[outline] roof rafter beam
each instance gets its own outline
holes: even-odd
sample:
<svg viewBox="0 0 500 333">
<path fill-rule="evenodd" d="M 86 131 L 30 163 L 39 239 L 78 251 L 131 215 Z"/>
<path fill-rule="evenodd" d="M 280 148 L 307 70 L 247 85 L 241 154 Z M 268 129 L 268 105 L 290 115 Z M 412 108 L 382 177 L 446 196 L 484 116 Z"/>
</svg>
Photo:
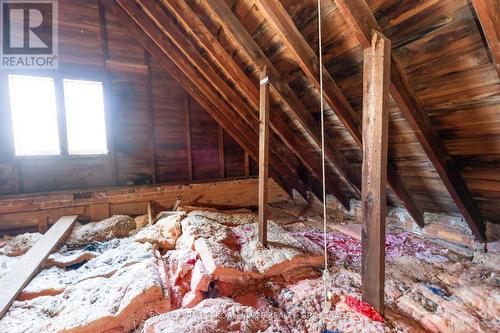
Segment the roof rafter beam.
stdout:
<svg viewBox="0 0 500 333">
<path fill-rule="evenodd" d="M 180 60 L 183 60 L 181 55 L 172 46 L 165 37 L 156 38 L 154 35 L 150 35 L 143 31 L 137 21 L 119 6 L 115 1 L 107 0 L 101 1 L 110 12 L 127 30 L 162 66 L 181 85 L 228 133 L 243 149 L 245 149 L 254 160 L 258 160 L 258 153 L 256 144 L 257 140 L 257 134 L 251 132 L 251 128 L 238 117 L 234 117 L 234 111 L 228 107 L 224 100 L 210 88 L 192 66 L 186 64 L 185 62 L 176 64 L 171 60 L 170 56 L 176 57 Z M 273 178 L 291 195 L 293 189 L 297 190 L 301 195 L 306 196 L 307 186 L 299 179 L 295 177 L 286 177 L 289 171 L 287 166 L 280 159 L 273 159 L 270 164 L 270 172 Z"/>
<path fill-rule="evenodd" d="M 500 14 L 499 12 L 500 8 L 495 8 L 492 1 L 482 0 L 472 0 L 472 4 L 479 20 L 481 25 L 483 34 L 485 36 L 499 79 L 500 77 Z M 497 5 L 500 7 L 500 1 Z"/>
<path fill-rule="evenodd" d="M 403 72 L 398 63 L 393 53 L 392 58 L 390 91 L 394 100 L 405 117 L 429 159 L 434 166 L 454 202 L 465 219 L 474 235 L 485 242 L 485 224 L 482 216 L 465 184 L 465 183 L 447 150 L 440 138 L 438 133 L 417 97 L 411 90 Z M 358 39 L 364 49 L 370 47 L 371 36 L 373 30 L 382 32 L 380 27 L 369 7 L 364 0 L 335 0 L 336 4 Z"/>
<path fill-rule="evenodd" d="M 279 0 L 255 0 L 256 5 L 267 21 L 275 30 L 288 49 L 291 51 L 294 57 L 307 77 L 319 91 L 320 86 L 319 77 L 319 60 L 316 54 L 304 38 Z M 362 141 L 361 133 L 357 119 L 354 118 L 355 113 L 344 95 L 324 66 L 323 69 L 324 98 L 329 106 L 333 109 L 346 129 L 352 134 L 354 140 L 360 145 Z"/>
<path fill-rule="evenodd" d="M 208 29 L 198 16 L 194 13 L 185 0 L 162 0 L 162 2 L 183 27 L 205 50 L 210 55 L 212 59 L 225 73 L 233 82 L 237 82 L 239 87 L 247 97 L 251 105 L 257 108 L 259 101 L 258 91 L 256 87 L 235 61 Z M 320 140 L 319 129 L 315 120 L 289 87 L 281 82 L 276 71 L 269 62 L 270 68 L 275 76 L 272 77 L 271 84 L 274 93 L 283 100 L 292 114 L 292 117 L 296 118 L 300 124 L 313 138 L 318 148 L 320 148 Z M 336 190 L 336 185 L 327 176 L 327 189 L 342 202 L 342 195 L 340 191 Z M 327 155 L 333 158 L 332 156 L 338 156 L 339 152 L 327 150 Z M 314 173 L 319 176 L 321 172 L 318 165 L 314 165 Z M 340 164 L 345 165 L 346 161 L 340 161 L 332 164 Z M 283 93 L 285 92 L 288 97 L 283 97 Z M 273 112 L 272 122 L 276 115 Z M 354 183 L 359 186 L 359 181 Z M 348 177 L 354 177 L 351 173 Z M 281 109 L 276 111 L 285 112 Z M 306 156 L 308 160 L 312 159 Z"/>
<path fill-rule="evenodd" d="M 308 133 L 319 149 L 321 146 L 319 125 L 295 94 L 288 84 L 284 83 L 279 73 L 250 35 L 244 28 L 241 23 L 227 5 L 220 1 L 207 0 L 207 3 L 211 10 L 216 16 L 226 32 L 240 42 L 242 52 L 245 52 L 257 68 L 261 69 L 265 66 L 268 66 L 271 78 L 271 91 L 279 97 L 288 108 L 293 118 L 297 119 L 300 124 Z M 360 198 L 360 176 L 355 174 L 347 161 L 329 138 L 326 138 L 325 153 L 328 162 L 335 166 L 340 174 L 350 185 L 357 197 Z M 167 1 L 164 2 L 174 3 L 177 1 Z M 218 45 L 213 41 L 212 46 Z M 219 49 L 223 49 L 221 45 Z M 327 186 L 329 190 L 331 186 Z"/>
<path fill-rule="evenodd" d="M 138 1 L 146 14 L 156 25 L 175 45 L 191 62 L 204 77 L 219 91 L 241 116 L 244 119 L 246 119 L 251 127 L 258 126 L 259 120 L 255 110 L 249 107 L 240 97 L 222 78 L 212 67 L 211 65 L 198 51 L 170 17 L 165 13 L 163 8 L 158 4 L 144 1 Z M 281 117 L 273 112 L 271 115 L 271 127 L 286 145 L 317 178 L 321 175 L 319 166 L 311 162 L 313 157 L 311 151 L 305 146 L 305 142 L 298 140 Z M 339 190 L 334 182 L 330 182 L 332 192 L 347 209 L 349 205 L 349 199 Z M 271 137 L 271 147 L 276 148 L 280 143 Z M 243 80 L 247 76 L 241 76 L 237 78 L 233 78 L 236 85 L 238 84 L 239 80 Z M 258 89 L 255 85 L 253 89 Z M 314 188 L 312 192 L 317 192 Z"/>
<path fill-rule="evenodd" d="M 266 19 L 274 28 L 277 32 L 280 38 L 285 44 L 287 49 L 291 51 L 302 70 L 319 91 L 320 86 L 319 77 L 319 62 L 318 57 L 298 29 L 289 15 L 286 10 L 278 0 L 254 0 L 257 6 Z M 325 67 L 323 65 L 324 97 L 327 103 L 335 112 L 342 123 L 349 132 L 360 148 L 362 144 L 362 138 L 360 129 L 354 116 L 356 114 L 352 107 Z M 423 214 L 409 193 L 401 178 L 396 172 L 393 165 L 388 165 L 388 183 L 399 198 L 405 205 L 408 212 L 419 226 L 423 227 Z"/>
</svg>

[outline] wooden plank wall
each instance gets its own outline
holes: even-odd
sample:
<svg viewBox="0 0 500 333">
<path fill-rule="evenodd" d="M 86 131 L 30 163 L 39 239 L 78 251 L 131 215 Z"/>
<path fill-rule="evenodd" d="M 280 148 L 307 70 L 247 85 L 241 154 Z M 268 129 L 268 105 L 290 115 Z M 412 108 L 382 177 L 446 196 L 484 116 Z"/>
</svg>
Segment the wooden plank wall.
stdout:
<svg viewBox="0 0 500 333">
<path fill-rule="evenodd" d="M 64 191 L 35 194 L 25 194 L 0 197 L 0 237 L 4 234 L 15 234 L 40 230 L 44 230 L 64 215 L 80 215 L 81 220 L 97 221 L 115 214 L 138 215 L 147 213 L 148 202 L 153 202 L 153 210 L 157 211 L 163 207 L 167 209 L 173 206 L 178 197 L 181 197 L 181 204 L 196 203 L 200 205 L 212 205 L 228 207 L 253 207 L 257 206 L 258 188 L 258 178 L 248 178 L 247 179 L 227 180 L 212 182 L 176 183 L 178 184 L 104 188 Z M 270 203 L 276 202 L 288 199 L 288 194 L 274 181 L 270 179 L 268 192 Z"/>
<path fill-rule="evenodd" d="M 59 15 L 60 69 L 49 75 L 104 81 L 107 109 L 110 155 L 98 157 L 72 157 L 68 156 L 50 157 L 14 158 L 6 73 L 0 73 L 0 180 L 0 195 L 40 192 L 119 185 L 141 185 L 145 184 L 189 181 L 191 172 L 193 180 L 209 180 L 220 179 L 219 160 L 223 156 L 225 178 L 244 176 L 244 151 L 227 134 L 223 134 L 224 155 L 219 157 L 218 125 L 199 105 L 194 102 L 179 84 L 153 60 L 149 60 L 143 48 L 131 38 L 113 17 L 100 9 L 97 1 L 73 0 L 59 1 Z M 188 158 L 191 157 L 193 170 L 189 170 Z M 192 143 L 190 149 L 187 140 L 190 135 Z M 186 113 L 190 116 L 190 127 L 187 122 Z M 101 22 L 106 29 L 100 30 Z M 44 75 L 43 71 L 35 74 Z"/>
<path fill-rule="evenodd" d="M 190 98 L 191 130 L 191 140 L 193 159 L 193 175 L 195 179 L 205 179 L 218 178 L 219 176 L 218 141 L 218 125 L 202 108 L 194 99 Z"/>
</svg>

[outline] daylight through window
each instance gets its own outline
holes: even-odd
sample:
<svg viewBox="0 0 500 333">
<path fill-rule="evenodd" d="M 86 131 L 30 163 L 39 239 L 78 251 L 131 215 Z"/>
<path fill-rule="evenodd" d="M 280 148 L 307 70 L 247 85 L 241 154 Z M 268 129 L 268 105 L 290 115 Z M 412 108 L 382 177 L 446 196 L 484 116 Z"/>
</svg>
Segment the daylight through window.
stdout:
<svg viewBox="0 0 500 333">
<path fill-rule="evenodd" d="M 55 78 L 9 75 L 9 88 L 12 119 L 13 125 L 16 156 L 48 156 L 61 154 L 61 146 L 66 147 L 66 144 L 61 145 L 59 128 L 65 128 L 59 124 L 58 116 Z M 64 92 L 60 92 L 64 97 L 64 111 L 66 123 L 67 152 L 71 155 L 95 155 L 108 153 L 106 131 L 103 86 L 102 82 L 63 79 L 63 85 Z"/>
<path fill-rule="evenodd" d="M 60 150 L 54 78 L 24 76 L 9 75 L 9 89 L 12 121 L 14 134 L 15 148 L 15 152 L 17 156 L 49 155 L 56 155 L 60 154 Z"/>
<path fill-rule="evenodd" d="M 64 80 L 64 91 L 66 118 L 66 122 L 69 154 L 81 155 L 90 154 L 106 154 L 108 151 L 107 146 L 104 105 L 103 90 L 102 82 L 98 82 L 75 80 Z"/>
</svg>

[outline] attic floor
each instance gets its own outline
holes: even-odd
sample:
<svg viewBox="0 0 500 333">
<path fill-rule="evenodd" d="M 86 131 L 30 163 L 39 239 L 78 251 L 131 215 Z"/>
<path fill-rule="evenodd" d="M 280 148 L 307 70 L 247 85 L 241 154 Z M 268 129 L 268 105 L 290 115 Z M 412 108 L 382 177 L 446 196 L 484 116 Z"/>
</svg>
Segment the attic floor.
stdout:
<svg viewBox="0 0 500 333">
<path fill-rule="evenodd" d="M 321 322 L 332 332 L 500 332 L 500 255 L 479 253 L 472 258 L 465 257 L 399 230 L 389 230 L 386 240 L 386 311 L 384 320 L 357 301 L 360 297 L 360 227 L 347 217 L 339 215 L 335 217 L 327 237 L 331 275 L 325 281 L 332 300 L 330 311 L 323 312 L 324 281 L 321 275 L 323 237 L 318 213 L 287 202 L 271 209 L 269 232 L 270 249 L 262 248 L 257 240 L 256 215 L 248 211 L 220 211 L 183 207 L 184 212 L 160 217 L 155 224 L 149 225 L 145 216 L 134 218 L 118 216 L 99 222 L 76 226 L 64 246 L 50 256 L 45 266 L 23 291 L 0 323 L 0 332 L 226 332 L 322 332 Z M 0 240 L 0 278 L 41 235 L 37 234 L 25 234 Z"/>
</svg>

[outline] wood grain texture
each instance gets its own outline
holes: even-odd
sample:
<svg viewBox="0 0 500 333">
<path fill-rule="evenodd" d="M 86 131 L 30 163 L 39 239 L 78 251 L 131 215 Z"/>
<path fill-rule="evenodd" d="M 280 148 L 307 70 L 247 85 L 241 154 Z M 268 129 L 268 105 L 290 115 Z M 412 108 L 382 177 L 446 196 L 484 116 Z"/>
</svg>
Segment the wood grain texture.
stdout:
<svg viewBox="0 0 500 333">
<path fill-rule="evenodd" d="M 4 316 L 12 303 L 23 289 L 30 281 L 38 271 L 52 251 L 68 234 L 76 221 L 78 216 L 65 216 L 59 219 L 33 246 L 27 253 L 23 255 L 21 259 L 0 281 L 0 286 L 2 286 L 2 292 L 0 295 L 0 319 Z"/>
<path fill-rule="evenodd" d="M 362 208 L 362 297 L 364 301 L 370 303 L 379 313 L 384 314 L 385 247 L 385 224 L 387 212 L 385 186 L 387 174 L 388 135 L 388 105 L 390 80 L 391 48 L 390 41 L 378 32 L 374 32 L 370 48 L 364 50 L 363 109 L 363 145 Z"/>
<path fill-rule="evenodd" d="M 270 90 L 270 80 L 268 68 L 264 66 L 260 78 L 260 86 L 259 129 L 259 202 L 258 206 L 259 234 L 259 240 L 264 247 L 267 247 L 267 232 L 268 188 L 269 149 L 269 142 L 270 102 L 269 98 Z"/>
<path fill-rule="evenodd" d="M 251 153 L 253 158 L 257 159 L 256 139 L 257 135 L 241 118 L 233 116 L 235 111 L 227 108 L 227 104 L 212 89 L 208 87 L 203 79 L 186 60 L 167 39 L 158 37 L 161 31 L 146 21 L 142 22 L 152 29 L 148 34 L 144 32 L 137 21 L 136 8 L 126 3 L 121 4 L 130 10 L 130 14 L 112 2 L 106 2 L 106 8 L 112 12 L 128 30 L 132 36 L 152 54 L 191 95 L 219 123 L 224 126 L 225 130 L 245 149 Z M 298 178 L 289 178 L 295 171 L 277 158 L 273 166 L 272 175 L 289 193 L 293 187 L 304 196 L 307 186 Z M 143 13 L 140 19 L 144 19 Z"/>
<path fill-rule="evenodd" d="M 184 115 L 188 93 L 157 62 L 144 53 L 144 48 L 132 38 L 100 1 L 63 1 L 59 9 L 61 17 L 74 19 L 74 21 L 61 20 L 61 52 L 60 67 L 57 73 L 47 72 L 33 72 L 32 75 L 55 75 L 59 78 L 85 79 L 103 82 L 104 88 L 109 155 L 79 157 L 65 156 L 15 159 L 8 94 L 7 75 L 23 73 L 2 71 L 0 78 L 1 93 L 0 115 L 0 195 L 104 186 L 134 184 L 138 185 L 159 182 L 176 182 L 192 179 L 192 157 L 198 161 L 197 170 L 200 174 L 199 180 L 218 178 L 211 175 L 209 163 L 205 169 L 202 162 L 204 158 L 203 140 L 199 142 L 195 157 L 190 150 L 190 141 L 187 136 L 191 131 L 189 120 Z M 244 159 L 238 143 L 225 138 L 231 148 L 225 152 L 224 160 L 228 161 L 227 172 L 228 177 L 241 176 L 238 165 L 243 165 Z M 217 138 L 217 133 L 207 132 L 208 143 Z M 208 115 L 200 107 L 201 119 Z M 64 113 L 60 111 L 61 119 L 60 123 L 64 124 Z M 60 133 L 66 132 L 62 126 Z M 59 106 L 64 104 L 59 100 Z"/>
<path fill-rule="evenodd" d="M 500 2 L 497 0 L 472 0 L 471 2 L 478 17 L 492 57 L 499 79 L 500 77 Z"/>
<path fill-rule="evenodd" d="M 257 125 L 258 119 L 253 109 L 248 106 L 211 66 L 192 44 L 184 37 L 183 32 L 178 29 L 174 22 L 167 16 L 159 5 L 152 4 L 148 2 L 142 2 L 142 8 L 150 19 L 169 37 L 175 46 L 181 50 L 183 55 L 193 64 L 204 77 L 226 100 L 240 115 L 242 119 L 245 119 L 252 127 Z M 276 134 L 286 146 L 282 148 L 291 150 L 307 166 L 317 172 L 317 167 L 309 162 L 312 158 L 306 158 L 309 151 L 304 145 L 303 141 L 298 140 L 290 130 L 287 125 L 277 114 L 273 113 L 271 117 L 271 127 Z M 270 137 L 272 144 L 273 150 L 280 146 L 280 142 Z M 244 74 L 232 79 L 236 82 L 245 81 L 246 76 Z M 135 16 L 142 16 L 140 10 L 135 12 Z M 278 158 L 284 158 L 280 154 Z M 318 177 L 318 172 L 315 176 Z"/>
<path fill-rule="evenodd" d="M 389 179 L 396 179 L 387 191 L 389 204 L 412 209 L 403 201 L 413 200 L 418 210 L 463 215 L 442 178 L 442 174 L 421 142 L 421 134 L 432 142 L 437 135 L 454 167 L 482 216 L 492 222 L 500 223 L 500 187 L 496 175 L 500 169 L 500 82 L 487 39 L 487 32 L 472 2 L 465 0 L 368 0 L 347 2 L 355 8 L 360 23 L 376 24 L 391 41 L 403 83 L 422 108 L 416 111 L 429 119 L 436 133 L 418 133 L 393 98 L 389 102 Z M 269 170 L 284 188 L 300 187 L 303 192 L 320 185 L 314 169 L 320 165 L 318 139 L 319 94 L 310 74 L 316 67 L 303 71 L 304 64 L 314 62 L 305 57 L 302 65 L 287 41 L 274 23 L 269 22 L 253 0 L 213 1 L 225 10 L 222 18 L 208 1 L 163 0 L 156 2 L 197 51 L 234 92 L 256 115 L 259 103 L 257 84 L 262 66 L 269 65 L 276 79 L 271 87 L 271 133 L 277 145 L 269 159 L 278 154 L 283 158 L 276 161 L 285 172 Z M 245 174 L 245 150 L 248 154 L 248 174 L 257 174 L 257 123 L 231 122 L 237 119 L 231 105 L 209 81 L 195 70 L 186 75 L 167 62 L 165 54 L 157 52 L 162 61 L 152 58 L 153 102 L 155 113 L 157 179 L 162 182 L 187 180 L 189 176 L 183 98 L 187 93 L 220 124 L 224 123 L 225 168 L 227 176 Z M 128 83 L 133 91 L 147 71 L 143 51 L 145 45 L 157 47 L 147 36 L 138 44 L 136 27 L 129 29 L 121 25 L 107 9 L 99 11 L 98 1 L 63 1 L 60 5 L 61 19 L 61 72 L 71 76 L 93 79 L 111 74 L 108 91 L 120 102 Z M 151 172 L 150 161 L 141 151 L 130 149 L 128 154 L 121 153 L 117 163 L 102 158 L 68 159 L 26 159 L 14 161 L 8 98 L 0 98 L 0 194 L 113 185 L 115 173 L 121 182 L 137 183 L 147 180 L 143 173 Z M 360 122 L 362 113 L 363 45 L 359 42 L 366 34 L 370 42 L 371 30 L 354 29 L 336 1 L 323 1 L 323 56 L 325 68 L 352 107 L 353 117 Z M 327 108 L 325 114 L 326 133 L 334 148 L 333 155 L 341 155 L 348 170 L 361 180 L 362 150 L 333 109 Z M 300 35 L 301 48 L 308 47 L 317 55 L 317 0 L 279 0 L 280 4 Z M 120 139 L 130 131 L 131 141 L 146 142 L 147 128 L 120 120 L 116 124 L 119 136 L 115 138 L 111 127 L 110 143 L 116 141 L 119 149 L 125 151 Z M 328 188 L 336 188 L 345 201 L 358 196 L 332 163 L 327 168 Z M 142 94 L 134 94 L 124 113 L 146 110 Z M 498 0 L 486 1 L 498 37 Z M 196 173 L 219 176 L 213 164 L 199 162 Z M 288 137 L 277 135 L 272 119 L 279 117 L 289 129 Z M 201 145 L 191 158 L 202 162 L 204 153 Z M 113 115 L 122 111 L 110 109 L 110 127 L 114 126 Z M 8 72 L 2 71 L 0 78 L 3 87 Z M 114 103 L 105 96 L 111 107 L 122 106 Z M 139 177 L 134 173 L 135 168 L 143 175 Z M 228 120 L 225 111 L 233 112 Z M 300 143 L 291 149 L 290 142 Z M 206 142 L 217 139 L 217 133 Z M 298 48 L 294 38 L 293 47 Z"/>
<path fill-rule="evenodd" d="M 317 56 L 298 29 L 291 18 L 278 0 L 257 0 L 256 4 L 260 11 L 267 20 L 275 29 L 290 51 L 294 54 L 294 57 L 302 70 L 318 91 L 320 87 L 319 76 L 319 61 Z M 349 132 L 357 144 L 361 147 L 362 138 L 355 112 L 345 96 L 327 70 L 323 65 L 323 82 L 325 99 L 327 103 L 334 111 L 344 126 Z M 392 187 L 399 198 L 405 205 L 408 211 L 419 226 L 423 227 L 423 213 L 411 197 L 404 183 L 394 170 L 392 165 L 389 165 L 389 183 Z M 349 177 L 357 179 L 358 177 L 353 175 L 352 168 Z M 329 140 L 327 140 L 328 145 L 334 144 Z"/>
<path fill-rule="evenodd" d="M 411 90 L 399 64 L 397 57 L 393 56 L 391 67 L 391 84 L 390 89 L 392 97 L 405 117 L 424 150 L 435 168 L 453 200 L 474 234 L 481 240 L 485 241 L 485 222 L 479 210 L 454 163 L 431 120 L 428 116 L 417 96 Z M 363 48 L 370 47 L 371 31 L 381 31 L 381 29 L 367 4 L 362 0 L 347 1 L 343 0 L 336 0 L 337 5 L 350 24 Z"/>
<path fill-rule="evenodd" d="M 225 161 L 224 156 L 225 152 L 224 141 L 224 132 L 223 128 L 219 125 L 218 126 L 218 152 L 219 172 L 219 176 L 220 178 L 224 178 L 226 173 L 225 166 Z"/>
<path fill-rule="evenodd" d="M 182 204 L 187 204 L 195 202 L 202 205 L 218 205 L 231 208 L 246 207 L 255 208 L 258 204 L 258 177 L 244 179 L 230 179 L 214 182 L 201 181 L 195 182 L 181 182 L 174 184 L 161 184 L 127 187 L 96 188 L 83 190 L 64 191 L 49 193 L 27 194 L 4 197 L 0 198 L 0 236 L 4 234 L 15 234 L 25 232 L 35 232 L 40 224 L 54 224 L 61 216 L 77 214 L 88 220 L 93 220 L 91 206 L 100 207 L 96 210 L 103 216 L 107 211 L 110 215 L 116 214 L 142 215 L 147 213 L 147 202 L 153 201 L 157 204 L 167 208 L 172 207 L 178 197 L 182 196 Z M 287 194 L 274 180 L 270 179 L 268 185 L 269 202 L 273 203 L 285 200 L 289 198 Z M 110 208 L 106 211 L 105 204 Z"/>
<path fill-rule="evenodd" d="M 320 143 L 319 127 L 317 123 L 295 95 L 287 84 L 283 84 L 278 71 L 270 61 L 227 6 L 223 3 L 216 1 L 207 1 L 210 7 L 228 32 L 230 32 L 233 38 L 242 42 L 241 47 L 249 56 L 254 64 L 258 67 L 268 66 L 270 74 L 272 78 L 272 86 L 273 92 L 280 96 L 283 102 L 288 104 L 288 107 L 294 119 L 299 122 L 301 126 L 311 133 L 316 146 L 319 147 Z M 347 163 L 340 152 L 333 145 L 329 144 L 326 148 L 326 154 L 329 160 L 343 176 L 355 193 L 359 194 L 359 177 L 352 175 L 352 170 L 348 167 Z M 311 169 L 319 180 L 321 173 L 318 163 L 311 163 L 320 155 L 314 156 L 309 149 L 299 149 L 303 144 L 292 135 L 287 133 L 281 132 L 282 138 L 301 160 L 307 166 Z M 327 180 L 327 190 L 332 194 L 347 208 L 349 199 L 340 191 L 334 181 L 328 177 Z M 286 126 L 274 111 L 271 115 L 271 126 L 279 122 L 277 127 L 284 128 Z M 315 191 L 315 194 L 321 198 L 320 192 Z"/>
</svg>

